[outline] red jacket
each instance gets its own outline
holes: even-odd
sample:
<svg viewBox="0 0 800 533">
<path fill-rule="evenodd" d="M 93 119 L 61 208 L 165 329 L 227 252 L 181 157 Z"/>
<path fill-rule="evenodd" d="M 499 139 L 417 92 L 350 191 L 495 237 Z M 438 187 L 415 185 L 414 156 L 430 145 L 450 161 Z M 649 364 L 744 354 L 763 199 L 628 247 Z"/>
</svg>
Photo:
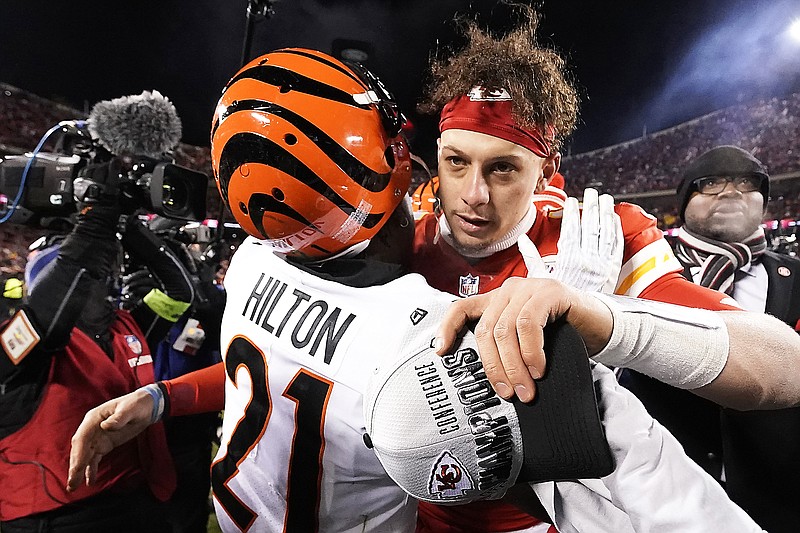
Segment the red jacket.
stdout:
<svg viewBox="0 0 800 533">
<path fill-rule="evenodd" d="M 83 486 L 71 494 L 65 491 L 69 462 L 70 440 L 88 410 L 108 400 L 129 393 L 142 385 L 153 382 L 152 357 L 139 327 L 129 313 L 120 311 L 111 327 L 114 361 L 83 332 L 74 327 L 68 346 L 52 357 L 48 376 L 37 410 L 24 427 L 0 441 L 0 520 L 7 521 L 58 508 L 66 504 L 87 498 L 107 489 L 124 491 L 147 481 L 158 499 L 167 500 L 174 490 L 175 475 L 161 423 L 154 425 L 138 438 L 112 451 L 101 461 L 96 483 L 89 487 Z"/>
</svg>

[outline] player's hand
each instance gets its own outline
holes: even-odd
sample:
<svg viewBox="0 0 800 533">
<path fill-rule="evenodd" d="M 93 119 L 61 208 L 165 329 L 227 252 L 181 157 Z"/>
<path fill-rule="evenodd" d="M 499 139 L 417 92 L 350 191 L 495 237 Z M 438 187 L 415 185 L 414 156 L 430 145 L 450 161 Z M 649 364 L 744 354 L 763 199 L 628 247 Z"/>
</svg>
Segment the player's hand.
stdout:
<svg viewBox="0 0 800 533">
<path fill-rule="evenodd" d="M 570 197 L 565 202 L 557 254 L 552 277 L 572 287 L 589 292 L 614 293 L 621 266 L 624 243 L 620 219 L 614 211 L 614 200 L 610 195 L 604 194 L 598 197 L 598 191 L 588 187 L 584 192 L 582 215 L 579 210 L 577 198 Z"/>
<path fill-rule="evenodd" d="M 140 389 L 126 395 L 108 401 L 89 411 L 71 439 L 70 460 L 67 483 L 67 490 L 71 492 L 77 489 L 83 483 L 93 485 L 101 459 L 113 449 L 137 436 L 149 426 L 153 409 L 153 400 L 151 394 Z"/>
<path fill-rule="evenodd" d="M 540 278 L 510 278 L 500 287 L 487 293 L 455 301 L 448 310 L 437 333 L 437 353 L 444 355 L 468 321 L 479 319 L 475 331 L 476 340 L 487 378 L 499 396 L 508 399 L 516 394 L 521 401 L 530 402 L 535 396 L 535 379 L 542 377 L 546 370 L 543 329 L 549 323 L 562 316 L 575 328 L 584 340 L 590 355 L 597 353 L 606 345 L 612 332 L 613 322 L 611 312 L 601 301 L 584 292 L 577 291 L 556 280 Z"/>
</svg>

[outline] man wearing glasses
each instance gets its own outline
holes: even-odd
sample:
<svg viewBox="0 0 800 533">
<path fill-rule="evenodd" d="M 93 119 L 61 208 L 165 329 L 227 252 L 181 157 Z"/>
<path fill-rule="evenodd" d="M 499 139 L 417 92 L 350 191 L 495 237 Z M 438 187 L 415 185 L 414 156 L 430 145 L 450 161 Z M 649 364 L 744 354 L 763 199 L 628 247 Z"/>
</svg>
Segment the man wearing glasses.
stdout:
<svg viewBox="0 0 800 533">
<path fill-rule="evenodd" d="M 772 314 L 798 330 L 800 315 L 800 260 L 769 251 L 761 223 L 769 196 L 769 177 L 765 166 L 748 152 L 734 146 L 720 146 L 707 151 L 689 164 L 677 190 L 679 212 L 683 221 L 675 245 L 676 258 L 685 266 L 684 275 L 696 284 L 726 292 L 745 310 Z M 742 412 L 721 408 L 699 398 L 632 373 L 627 384 L 641 399 L 651 413 L 677 436 L 689 455 L 724 484 L 731 498 L 746 510 L 762 527 L 771 532 L 797 531 L 800 515 L 794 497 L 800 466 L 800 409 Z M 799 370 L 786 368 L 787 373 Z"/>
</svg>

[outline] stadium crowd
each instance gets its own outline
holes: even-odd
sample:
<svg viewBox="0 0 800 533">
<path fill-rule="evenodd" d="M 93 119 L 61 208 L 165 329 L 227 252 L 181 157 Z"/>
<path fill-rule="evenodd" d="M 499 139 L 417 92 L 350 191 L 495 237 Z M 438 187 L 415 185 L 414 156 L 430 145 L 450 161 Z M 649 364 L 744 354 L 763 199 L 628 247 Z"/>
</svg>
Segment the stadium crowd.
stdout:
<svg viewBox="0 0 800 533">
<path fill-rule="evenodd" d="M 44 234 L 44 230 L 15 225 L 16 226 L 9 225 L 6 227 L 0 225 L 0 271 L 3 276 L 21 276 L 24 270 L 28 251 L 28 246 L 37 239 Z"/>
<path fill-rule="evenodd" d="M 785 98 L 773 98 L 729 107 L 629 142 L 564 158 L 562 164 L 562 172 L 567 178 L 566 192 L 573 195 L 580 193 L 588 184 L 599 182 L 601 190 L 616 195 L 673 189 L 678 185 L 681 173 L 688 163 L 698 155 L 717 145 L 736 145 L 744 148 L 767 164 L 773 176 L 799 171 L 800 167 L 800 147 L 796 144 L 800 134 L 800 94 L 793 94 Z"/>
<path fill-rule="evenodd" d="M 70 107 L 33 94 L 29 92 L 4 83 L 0 83 L 0 114 L 3 118 L 0 128 L 0 156 L 4 153 L 19 153 L 33 149 L 47 130 L 54 125 L 63 120 L 70 120 L 83 116 L 79 111 Z"/>
</svg>

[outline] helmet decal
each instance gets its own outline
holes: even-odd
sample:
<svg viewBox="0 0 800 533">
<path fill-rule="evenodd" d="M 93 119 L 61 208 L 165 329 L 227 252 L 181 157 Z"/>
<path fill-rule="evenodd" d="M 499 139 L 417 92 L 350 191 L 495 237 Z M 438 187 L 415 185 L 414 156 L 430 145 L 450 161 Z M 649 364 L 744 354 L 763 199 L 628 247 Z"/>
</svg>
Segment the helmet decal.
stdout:
<svg viewBox="0 0 800 533">
<path fill-rule="evenodd" d="M 351 105 L 356 103 L 352 96 L 346 92 L 303 75 L 280 68 L 265 66 L 267 61 L 260 61 L 256 66 L 244 69 L 231 79 L 225 87 L 226 89 L 243 78 L 253 78 L 273 85 L 320 96 L 346 104 Z M 360 80 L 346 69 L 318 55 L 306 53 L 299 49 L 288 49 L 276 50 L 271 54 L 293 54 L 317 61 L 348 76 L 355 82 L 363 86 L 364 82 Z"/>
</svg>

